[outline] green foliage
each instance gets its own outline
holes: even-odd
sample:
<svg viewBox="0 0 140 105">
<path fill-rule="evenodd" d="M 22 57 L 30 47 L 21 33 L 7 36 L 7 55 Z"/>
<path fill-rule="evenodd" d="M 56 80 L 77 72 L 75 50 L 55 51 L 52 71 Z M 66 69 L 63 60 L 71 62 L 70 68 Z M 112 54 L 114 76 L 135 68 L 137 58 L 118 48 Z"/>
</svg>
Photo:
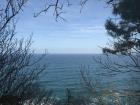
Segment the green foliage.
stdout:
<svg viewBox="0 0 140 105">
<path fill-rule="evenodd" d="M 104 48 L 103 51 L 105 53 L 109 52 L 110 53 L 116 54 L 119 53 L 124 54 L 128 53 L 132 53 L 132 51 L 139 52 L 140 48 L 140 5 L 140 1 L 138 0 L 114 0 L 114 3 L 113 1 L 109 3 L 112 5 L 113 9 L 113 13 L 116 18 L 114 19 L 111 18 L 107 20 L 105 26 L 107 30 L 109 36 L 110 36 L 114 39 L 113 46 L 112 48 Z"/>
</svg>

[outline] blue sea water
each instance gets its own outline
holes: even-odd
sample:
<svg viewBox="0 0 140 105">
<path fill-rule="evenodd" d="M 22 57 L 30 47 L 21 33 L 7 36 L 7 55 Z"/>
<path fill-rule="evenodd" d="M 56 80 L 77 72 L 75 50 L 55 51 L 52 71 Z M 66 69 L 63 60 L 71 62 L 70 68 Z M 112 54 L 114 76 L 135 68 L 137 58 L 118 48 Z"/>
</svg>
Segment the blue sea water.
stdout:
<svg viewBox="0 0 140 105">
<path fill-rule="evenodd" d="M 87 71 L 93 82 L 94 83 L 95 83 L 97 87 L 110 88 L 127 89 L 131 87 L 130 83 L 127 81 L 129 81 L 131 77 L 129 74 L 109 75 L 99 75 L 101 74 L 105 72 L 107 72 L 99 66 L 101 66 L 101 65 L 94 61 L 93 58 L 94 57 L 99 56 L 101 55 L 87 54 L 48 54 L 43 60 L 42 62 L 48 64 L 48 66 L 41 76 L 40 77 L 39 84 L 47 89 L 52 89 L 56 97 L 64 97 L 65 93 L 65 92 L 67 88 L 78 94 L 82 94 L 82 95 L 86 94 L 86 87 L 83 81 L 81 74 L 81 70 Z M 115 58 L 112 59 L 116 60 Z"/>
</svg>

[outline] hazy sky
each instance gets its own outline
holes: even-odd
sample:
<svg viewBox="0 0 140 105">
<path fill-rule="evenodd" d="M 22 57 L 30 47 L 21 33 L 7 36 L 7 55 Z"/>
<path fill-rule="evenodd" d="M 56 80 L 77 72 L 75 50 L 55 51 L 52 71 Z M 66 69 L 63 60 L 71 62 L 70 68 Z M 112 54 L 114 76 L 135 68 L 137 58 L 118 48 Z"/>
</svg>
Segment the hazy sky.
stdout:
<svg viewBox="0 0 140 105">
<path fill-rule="evenodd" d="M 43 0 L 31 0 L 25 7 L 23 12 L 20 14 L 17 25 L 17 29 L 18 37 L 29 37 L 33 32 L 33 41 L 32 48 L 38 53 L 40 53 L 44 51 L 44 49 L 47 49 L 49 53 L 101 53 L 102 51 L 100 47 L 104 47 L 105 46 L 107 42 L 109 37 L 106 35 L 106 31 L 104 27 L 105 21 L 105 20 L 111 16 L 111 10 L 103 1 L 89 0 L 89 1 L 85 6 L 81 14 L 80 11 L 80 6 L 77 5 L 77 3 L 74 3 L 77 0 L 73 0 L 74 4 L 74 5 L 68 8 L 63 8 L 66 13 L 62 15 L 67 21 L 66 22 L 61 20 L 57 21 L 56 23 L 55 18 L 53 15 L 53 11 L 51 10 L 46 14 L 41 14 L 39 17 L 35 18 L 33 16 L 34 13 L 39 11 L 44 5 Z"/>
</svg>

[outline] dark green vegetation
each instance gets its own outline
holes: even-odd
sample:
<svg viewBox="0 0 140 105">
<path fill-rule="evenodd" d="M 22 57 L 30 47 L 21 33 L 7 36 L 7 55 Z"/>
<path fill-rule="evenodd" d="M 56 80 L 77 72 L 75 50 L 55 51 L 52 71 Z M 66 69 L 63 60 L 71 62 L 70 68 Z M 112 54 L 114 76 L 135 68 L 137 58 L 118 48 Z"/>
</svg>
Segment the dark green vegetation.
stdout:
<svg viewBox="0 0 140 105">
<path fill-rule="evenodd" d="M 39 61 L 40 59 L 34 62 L 31 61 L 33 56 L 33 54 L 30 47 L 31 43 L 31 39 L 24 41 L 25 40 L 20 40 L 15 37 L 15 28 L 16 24 L 15 23 L 16 15 L 19 14 L 25 4 L 26 4 L 27 0 L 5 0 L 4 4 L 0 6 L 0 65 L 0 105 L 21 105 L 25 104 L 30 105 L 33 103 L 37 105 L 41 105 L 41 103 L 48 105 L 52 104 L 53 105 L 61 105 L 62 103 L 57 101 L 49 96 L 51 96 L 51 91 L 44 90 L 37 85 L 36 82 L 40 73 L 42 73 L 46 65 L 39 65 Z M 116 17 L 108 19 L 105 26 L 108 32 L 108 35 L 112 37 L 115 40 L 112 44 L 111 48 L 103 48 L 103 53 L 110 54 L 128 56 L 131 62 L 129 62 L 122 64 L 115 62 L 110 61 L 107 54 L 108 61 L 104 62 L 100 59 L 97 58 L 96 61 L 105 69 L 107 69 L 107 74 L 113 73 L 117 73 L 136 72 L 138 75 L 140 72 L 140 30 L 140 0 L 110 0 L 106 2 L 113 7 L 113 13 Z M 139 89 L 128 92 L 123 93 L 118 95 L 115 91 L 111 90 L 103 90 L 99 92 L 97 91 L 96 87 L 92 81 L 88 77 L 84 71 L 81 71 L 82 78 L 90 93 L 92 93 L 91 97 L 78 97 L 72 94 L 68 88 L 66 94 L 66 100 L 63 101 L 63 104 L 68 105 L 90 105 L 92 102 L 92 105 L 140 105 L 140 91 Z M 43 12 L 47 12 L 47 11 L 51 6 L 55 8 L 56 19 L 60 16 L 61 12 L 56 11 L 61 8 L 58 6 L 58 0 L 56 2 L 48 8 L 45 9 L 47 10 L 41 11 L 38 15 Z M 133 78 L 134 82 L 139 83 L 139 78 Z M 87 1 L 87 0 L 81 2 L 82 7 Z M 34 69 L 30 67 L 34 65 Z"/>
<path fill-rule="evenodd" d="M 112 37 L 115 41 L 113 43 L 112 49 L 105 48 L 104 47 L 103 52 L 107 52 L 115 54 L 119 53 L 124 54 L 128 54 L 137 53 L 135 52 L 139 53 L 140 47 L 140 36 L 139 38 L 140 30 L 140 11 L 139 13 L 140 7 L 140 1 L 138 0 L 113 0 L 110 5 L 112 5 L 113 9 L 113 13 L 115 16 L 115 18 L 112 18 L 108 19 L 105 25 L 106 28 L 108 32 L 108 35 Z"/>
<path fill-rule="evenodd" d="M 107 20 L 105 26 L 109 36 L 114 40 L 110 42 L 111 45 L 105 48 L 103 48 L 103 53 L 107 54 L 106 59 L 107 57 L 107 61 L 105 62 L 101 60 L 103 59 L 98 58 L 94 59 L 105 69 L 106 69 L 108 74 L 116 74 L 116 75 L 120 73 L 129 73 L 133 75 L 132 78 L 133 83 L 131 92 L 128 92 L 128 104 L 133 105 L 139 105 L 140 103 L 140 88 L 135 89 L 134 84 L 137 84 L 139 88 L 140 84 L 140 81 L 139 83 L 140 77 L 139 79 L 140 73 L 140 5 L 140 1 L 138 0 L 111 0 L 108 2 L 107 3 L 112 6 L 112 12 L 114 16 L 114 17 Z M 121 60 L 122 58 L 122 62 L 118 62 L 114 60 L 111 60 L 111 55 L 113 55 L 119 57 Z M 123 57 L 127 57 L 129 61 L 125 61 L 123 58 Z"/>
</svg>

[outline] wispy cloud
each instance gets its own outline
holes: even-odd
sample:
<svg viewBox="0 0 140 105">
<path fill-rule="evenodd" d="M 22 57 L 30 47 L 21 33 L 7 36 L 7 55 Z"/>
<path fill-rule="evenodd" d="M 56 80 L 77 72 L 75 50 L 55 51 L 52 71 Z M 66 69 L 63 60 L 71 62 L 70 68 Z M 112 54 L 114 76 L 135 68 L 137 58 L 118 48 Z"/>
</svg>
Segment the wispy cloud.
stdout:
<svg viewBox="0 0 140 105">
<path fill-rule="evenodd" d="M 33 37 L 34 43 L 33 47 L 37 49 L 40 48 L 44 48 L 55 49 L 50 52 L 78 52 L 84 53 L 89 52 L 94 52 L 98 51 L 98 49 L 97 45 L 104 45 L 106 41 L 106 31 L 104 27 L 104 23 L 106 19 L 109 15 L 110 13 L 108 9 L 103 8 L 104 4 L 94 1 L 88 2 L 88 3 L 83 10 L 82 13 L 79 12 L 80 8 L 76 5 L 75 5 L 70 8 L 64 8 L 67 12 L 68 13 L 61 15 L 69 21 L 65 22 L 59 21 L 57 23 L 52 15 L 52 10 L 46 14 L 42 14 L 38 17 L 33 19 L 33 15 L 34 11 L 39 11 L 42 7 L 43 6 L 40 1 L 36 0 L 33 3 L 29 2 L 29 6 L 26 7 L 22 15 L 21 16 L 21 21 L 17 25 L 17 32 L 20 32 L 19 36 L 21 36 L 30 35 L 33 31 L 34 36 Z M 74 4 L 76 2 L 78 1 L 72 0 Z M 94 47 L 95 51 L 92 50 L 94 45 Z M 59 51 L 59 49 L 63 50 Z"/>
<path fill-rule="evenodd" d="M 105 28 L 102 26 L 87 26 L 85 27 L 79 27 L 79 31 L 85 33 L 105 33 Z"/>
</svg>

